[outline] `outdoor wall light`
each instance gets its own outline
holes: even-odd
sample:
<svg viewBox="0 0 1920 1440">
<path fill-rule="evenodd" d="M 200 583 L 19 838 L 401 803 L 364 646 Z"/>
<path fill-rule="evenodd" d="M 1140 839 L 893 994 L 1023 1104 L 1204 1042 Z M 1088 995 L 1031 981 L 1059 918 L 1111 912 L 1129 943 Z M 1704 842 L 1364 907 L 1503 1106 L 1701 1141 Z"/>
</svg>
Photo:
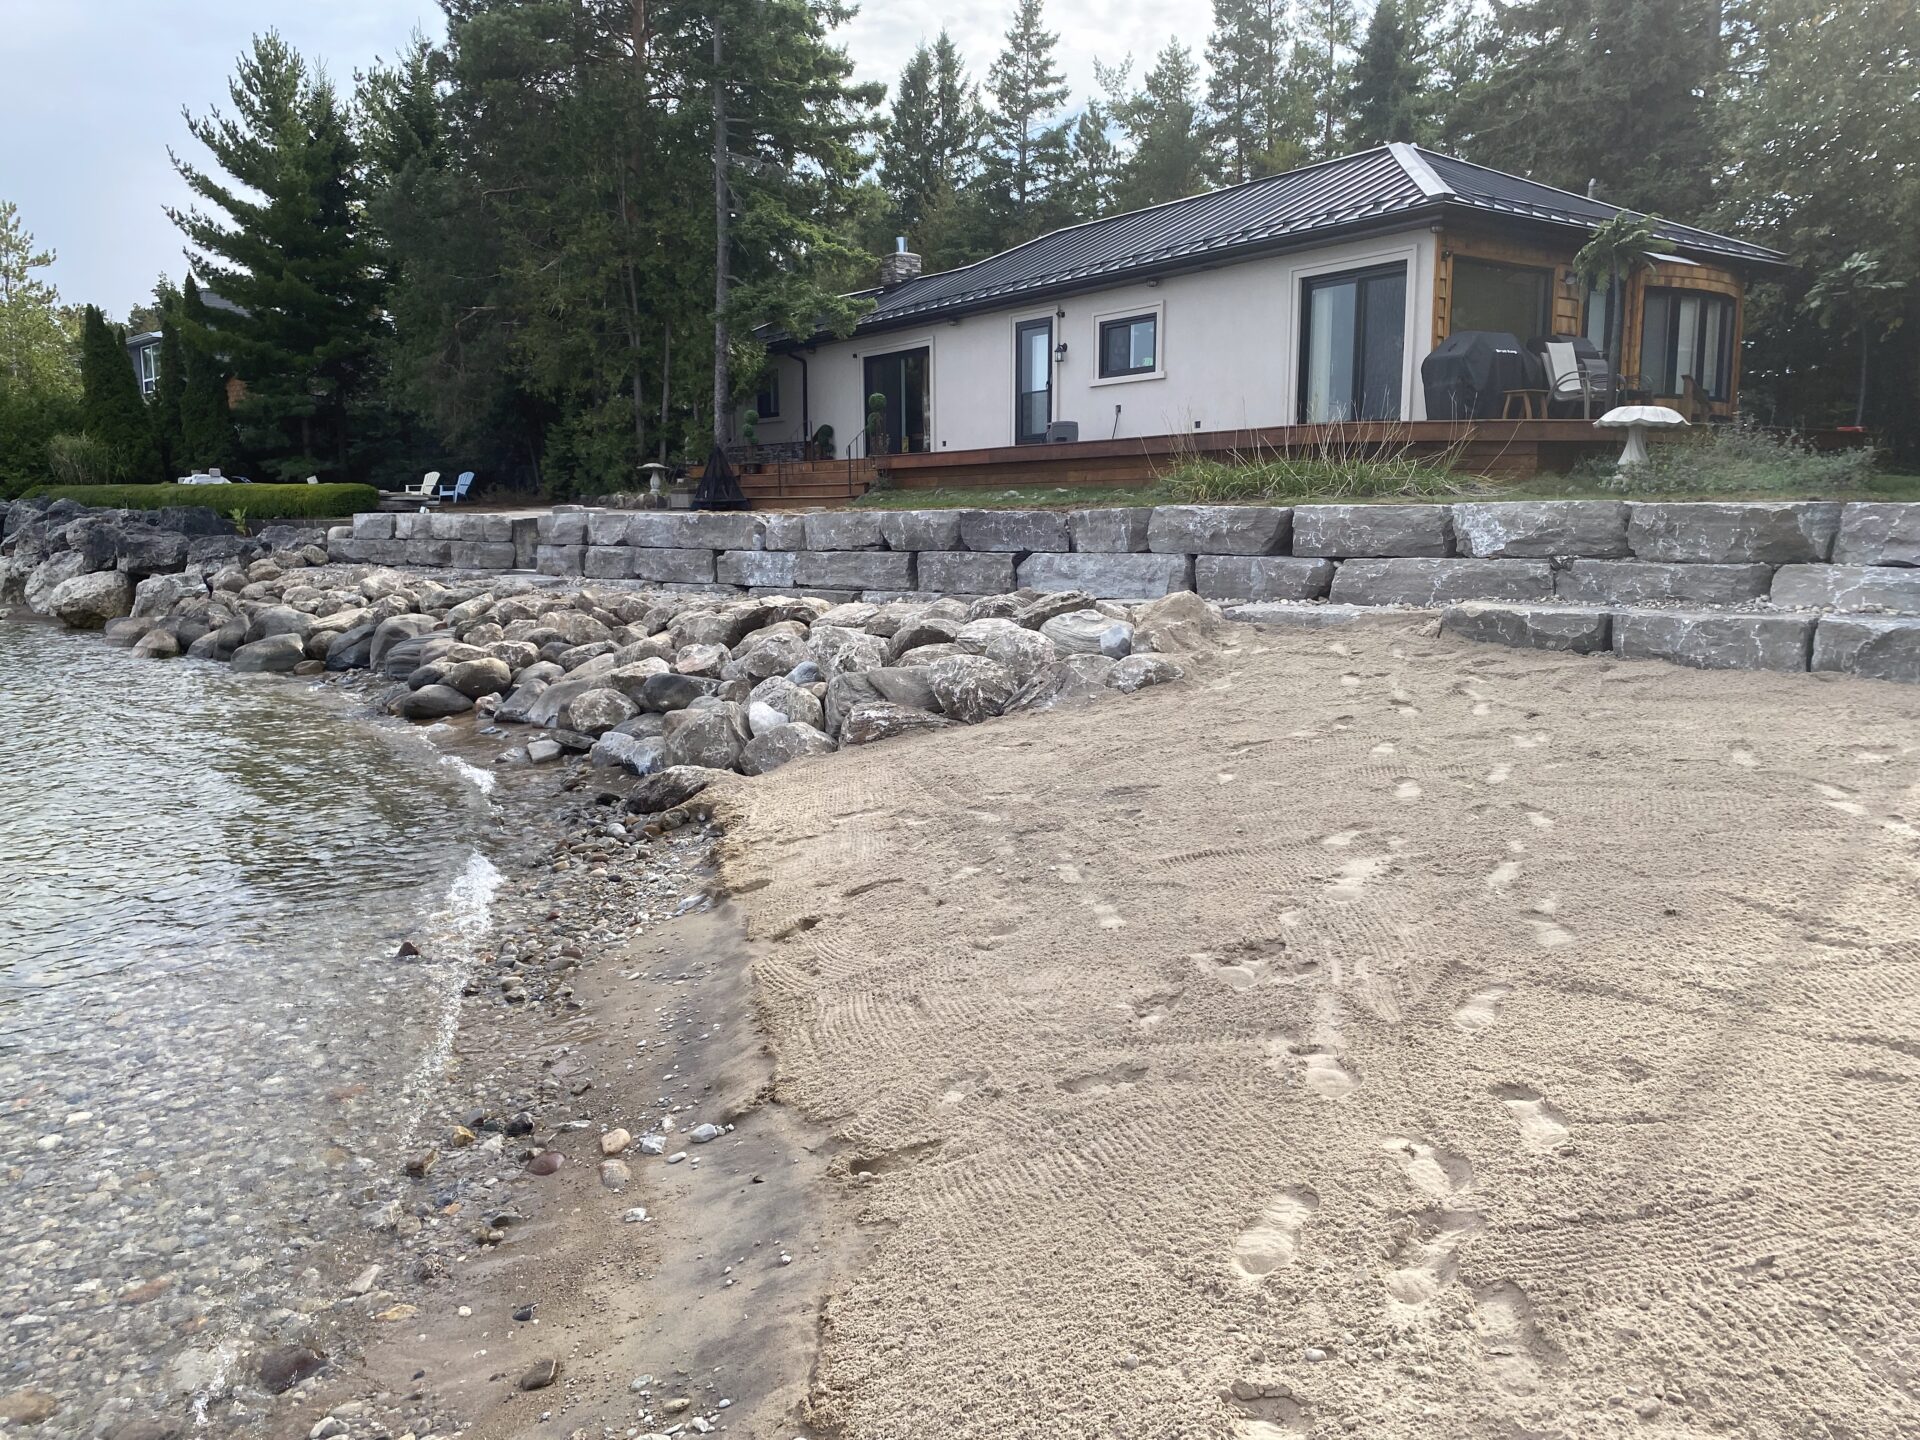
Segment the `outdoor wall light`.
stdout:
<svg viewBox="0 0 1920 1440">
<path fill-rule="evenodd" d="M 1056 363 L 1064 363 L 1068 352 L 1068 345 L 1066 341 L 1062 340 L 1056 346 L 1054 352 L 1054 358 Z"/>
</svg>

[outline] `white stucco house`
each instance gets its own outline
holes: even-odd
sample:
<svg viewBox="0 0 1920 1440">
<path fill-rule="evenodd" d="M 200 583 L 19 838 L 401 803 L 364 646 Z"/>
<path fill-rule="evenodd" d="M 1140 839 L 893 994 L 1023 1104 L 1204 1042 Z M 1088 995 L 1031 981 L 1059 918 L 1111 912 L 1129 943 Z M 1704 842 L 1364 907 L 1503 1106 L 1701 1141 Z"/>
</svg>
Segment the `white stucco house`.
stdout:
<svg viewBox="0 0 1920 1440">
<path fill-rule="evenodd" d="M 1651 395 L 1677 393 L 1688 380 L 1720 410 L 1737 404 L 1740 309 L 1748 274 L 1782 266 L 1778 251 L 1672 222 L 1660 226 L 1661 254 L 1616 297 L 1587 290 L 1570 269 L 1574 253 L 1617 207 L 1410 145 L 1393 144 L 1226 189 L 1069 227 L 964 268 L 926 276 L 912 253 L 885 256 L 873 306 L 850 336 L 776 340 L 754 409 L 760 443 L 802 442 L 831 425 L 836 456 L 866 454 L 868 396 L 883 397 L 885 420 L 878 443 L 889 453 L 933 453 L 1059 442 L 1065 433 L 1082 442 L 1358 420 L 1424 420 L 1419 363 L 1452 330 L 1505 330 L 1525 340 L 1557 334 L 1603 336 L 1610 303 L 1626 306 L 1622 367 Z"/>
</svg>

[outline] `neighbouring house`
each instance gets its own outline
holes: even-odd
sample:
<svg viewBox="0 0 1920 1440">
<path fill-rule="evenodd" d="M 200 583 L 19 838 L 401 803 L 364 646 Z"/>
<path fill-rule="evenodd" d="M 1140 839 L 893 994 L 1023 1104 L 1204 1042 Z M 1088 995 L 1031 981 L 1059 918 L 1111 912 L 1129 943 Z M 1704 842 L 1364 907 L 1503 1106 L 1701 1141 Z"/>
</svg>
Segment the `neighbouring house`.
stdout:
<svg viewBox="0 0 1920 1440">
<path fill-rule="evenodd" d="M 1619 207 L 1407 144 L 1393 144 L 1252 182 L 1062 229 L 962 269 L 926 276 L 906 248 L 884 258 L 873 307 L 848 338 L 777 339 L 755 403 L 761 445 L 796 444 L 830 424 L 838 455 L 865 455 L 869 397 L 880 396 L 879 450 L 909 454 L 1042 444 L 1072 425 L 1083 442 L 1362 420 L 1426 420 L 1420 362 L 1454 330 L 1508 331 L 1523 340 L 1586 335 L 1603 349 L 1610 305 L 1622 307 L 1622 382 L 1644 398 L 1667 404 L 1686 394 L 1715 416 L 1737 408 L 1743 300 L 1749 277 L 1785 267 L 1779 251 L 1671 221 L 1658 226 L 1658 253 L 1615 294 L 1587 288 L 1571 268 L 1577 250 Z"/>
<path fill-rule="evenodd" d="M 160 366 L 161 332 L 156 330 L 128 335 L 125 344 L 144 398 L 151 398 L 157 387 Z M 236 314 L 245 313 L 240 308 L 212 291 L 203 289 L 200 293 L 203 302 L 209 309 Z M 229 405 L 237 404 L 246 392 L 245 384 L 237 377 L 229 377 L 227 384 Z"/>
</svg>

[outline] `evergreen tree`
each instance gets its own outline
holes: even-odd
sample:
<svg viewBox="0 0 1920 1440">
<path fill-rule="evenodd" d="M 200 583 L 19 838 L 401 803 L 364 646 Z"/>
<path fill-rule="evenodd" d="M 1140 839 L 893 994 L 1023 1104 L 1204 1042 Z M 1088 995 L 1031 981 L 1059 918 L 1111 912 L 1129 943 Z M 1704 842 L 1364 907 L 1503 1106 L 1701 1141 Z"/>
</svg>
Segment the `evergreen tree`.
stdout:
<svg viewBox="0 0 1920 1440">
<path fill-rule="evenodd" d="M 177 462 L 185 455 L 182 440 L 182 403 L 186 387 L 185 358 L 177 321 L 178 301 L 163 310 L 160 319 L 160 341 L 155 393 L 149 408 L 155 440 L 163 472 L 171 474 L 178 469 Z"/>
<path fill-rule="evenodd" d="M 1314 123 L 1311 130 L 1311 143 L 1320 159 L 1341 153 L 1348 120 L 1348 99 L 1351 88 L 1352 53 L 1358 37 L 1358 21 L 1354 0 L 1306 0 L 1301 12 L 1300 38 L 1294 54 L 1294 84 L 1313 95 Z"/>
<path fill-rule="evenodd" d="M 212 327 L 210 314 L 191 273 L 184 282 L 178 320 L 184 374 L 180 400 L 180 424 L 178 448 L 172 458 L 176 469 L 202 471 L 212 468 L 232 469 L 237 452 L 229 413 L 227 383 L 229 372 L 220 350 L 221 334 Z"/>
<path fill-rule="evenodd" d="M 925 249 L 920 232 L 930 213 L 943 204 L 943 198 L 959 194 L 971 182 L 977 169 L 980 122 L 979 101 L 950 36 L 943 30 L 933 45 L 919 45 L 903 71 L 890 116 L 878 148 L 878 175 L 892 202 L 894 224 Z"/>
<path fill-rule="evenodd" d="M 1348 144 L 1357 150 L 1389 142 L 1421 142 L 1429 139 L 1428 98 L 1428 69 L 1420 37 L 1412 30 L 1398 0 L 1379 0 L 1355 61 L 1348 107 L 1351 117 Z"/>
<path fill-rule="evenodd" d="M 1068 95 L 1068 87 L 1053 58 L 1058 36 L 1044 28 L 1041 0 L 1020 0 L 1003 49 L 989 71 L 985 178 L 1001 248 L 1022 242 L 1069 218 L 1055 189 L 1068 165 L 1068 122 L 1054 119 Z"/>
<path fill-rule="evenodd" d="M 25 230 L 15 204 L 0 200 L 0 385 L 18 394 L 77 394 L 79 386 L 75 338 L 59 303 L 58 291 L 37 274 L 54 264 L 55 252 L 36 249 L 33 236 Z"/>
<path fill-rule="evenodd" d="M 1114 119 L 1126 136 L 1130 147 L 1120 166 L 1115 198 L 1120 209 L 1138 208 L 1197 193 L 1206 183 L 1208 149 L 1203 129 L 1196 124 L 1198 75 L 1189 51 L 1173 39 L 1161 51 L 1138 91 L 1116 97 L 1113 103 Z"/>
<path fill-rule="evenodd" d="M 95 306 L 85 307 L 82 357 L 83 415 L 86 432 L 115 451 L 130 482 L 149 483 L 162 479 L 160 463 L 149 416 L 134 373 L 123 333 L 109 324 Z"/>
<path fill-rule="evenodd" d="M 1231 184 L 1292 168 L 1304 155 L 1303 97 L 1289 89 L 1287 67 L 1291 36 L 1285 0 L 1213 0 L 1214 21 L 1206 52 L 1210 73 L 1207 100 L 1209 114 L 1208 129 L 1218 171 Z"/>
<path fill-rule="evenodd" d="M 1068 207 L 1080 219 L 1099 218 L 1114 209 L 1120 159 L 1118 149 L 1110 133 L 1110 116 L 1097 101 L 1088 101 L 1073 124 L 1068 165 L 1064 185 Z"/>
<path fill-rule="evenodd" d="M 193 264 L 237 311 L 221 328 L 227 358 L 249 387 L 239 415 L 250 448 L 266 467 L 291 480 L 322 469 L 344 475 L 349 466 L 349 407 L 366 379 L 377 333 L 380 296 L 372 253 L 362 232 L 359 156 L 338 96 L 276 33 L 256 37 L 228 89 L 235 116 L 188 117 L 188 130 L 213 156 L 225 178 L 175 158 L 176 168 L 196 196 L 212 209 L 169 212 L 197 249 Z"/>
<path fill-rule="evenodd" d="M 1580 193 L 1595 179 L 1601 198 L 1638 210 L 1701 214 L 1711 201 L 1717 145 L 1713 101 L 1721 69 L 1720 0 L 1516 0 L 1498 8 L 1484 43 L 1493 61 L 1471 104 L 1472 157 Z"/>
</svg>

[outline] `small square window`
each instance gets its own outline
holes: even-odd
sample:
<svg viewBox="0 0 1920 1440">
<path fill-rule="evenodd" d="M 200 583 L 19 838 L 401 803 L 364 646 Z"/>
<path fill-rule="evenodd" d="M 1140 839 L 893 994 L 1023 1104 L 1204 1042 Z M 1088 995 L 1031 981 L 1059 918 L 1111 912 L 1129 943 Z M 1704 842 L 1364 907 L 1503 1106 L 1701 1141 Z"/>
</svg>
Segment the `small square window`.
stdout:
<svg viewBox="0 0 1920 1440">
<path fill-rule="evenodd" d="M 761 420 L 778 418 L 780 413 L 779 378 L 777 372 L 769 372 L 762 382 L 756 395 L 755 412 Z"/>
<path fill-rule="evenodd" d="M 1145 314 L 1101 322 L 1099 329 L 1099 377 L 1103 379 L 1152 373 L 1158 369 L 1157 314 Z"/>
</svg>

